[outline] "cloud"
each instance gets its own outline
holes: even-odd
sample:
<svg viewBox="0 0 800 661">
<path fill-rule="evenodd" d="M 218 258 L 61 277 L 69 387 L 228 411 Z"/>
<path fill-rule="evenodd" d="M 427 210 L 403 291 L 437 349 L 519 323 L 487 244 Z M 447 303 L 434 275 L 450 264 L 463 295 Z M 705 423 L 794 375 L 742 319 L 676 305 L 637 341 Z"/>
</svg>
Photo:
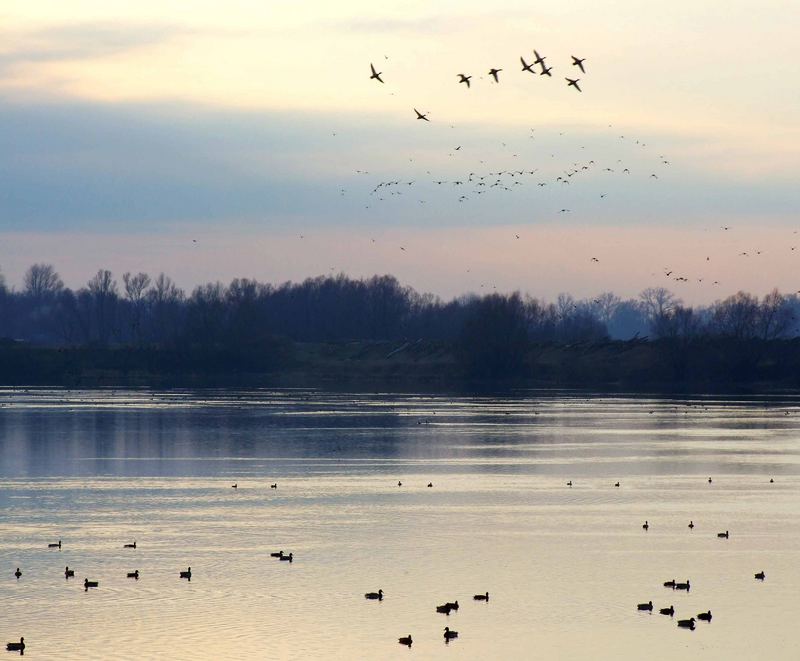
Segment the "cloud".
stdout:
<svg viewBox="0 0 800 661">
<path fill-rule="evenodd" d="M 21 65 L 50 63 L 65 61 L 88 60 L 109 57 L 164 43 L 193 32 L 185 28 L 168 24 L 81 23 L 27 31 L 11 30 L 0 31 L 0 77 Z"/>
</svg>

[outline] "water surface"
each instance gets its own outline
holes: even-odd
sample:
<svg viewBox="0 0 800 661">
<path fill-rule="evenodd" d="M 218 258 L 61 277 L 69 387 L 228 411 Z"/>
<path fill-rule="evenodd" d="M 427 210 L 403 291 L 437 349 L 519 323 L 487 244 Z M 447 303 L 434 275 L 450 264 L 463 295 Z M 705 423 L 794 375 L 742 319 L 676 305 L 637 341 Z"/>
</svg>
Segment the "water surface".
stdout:
<svg viewBox="0 0 800 661">
<path fill-rule="evenodd" d="M 0 390 L 0 619 L 2 640 L 27 639 L 26 657 L 45 659 L 393 659 L 397 658 L 520 659 L 800 659 L 800 642 L 794 634 L 800 573 L 800 409 L 795 397 L 678 399 L 525 393 L 500 398 L 326 393 L 299 390 L 199 392 L 16 390 Z M 691 631 L 677 629 L 676 620 L 711 608 L 714 620 Z M 635 604 L 651 600 L 657 608 L 675 605 L 676 619 L 637 612 Z M 663 580 L 691 580 L 689 594 L 662 588 Z M 434 613 L 435 605 L 458 599 L 461 609 L 449 616 Z M 381 603 L 366 601 L 362 593 L 382 588 L 387 596 Z M 460 632 L 459 639 L 446 646 L 441 634 L 445 625 Z M 277 549 L 295 553 L 291 565 L 268 556 Z M 397 638 L 410 633 L 415 641 L 410 650 L 397 645 Z M 83 591 L 83 577 L 101 581 L 98 590 Z M 489 603 L 473 602 L 472 594 L 490 591 Z M 76 568 L 76 580 L 64 580 L 64 565 Z M 191 565 L 191 583 L 177 576 Z M 762 569 L 768 576 L 762 584 L 752 576 Z M 138 582 L 124 575 L 138 568 Z M 61 538 L 61 551 L 46 546 Z M 136 539 L 137 550 L 121 548 Z"/>
</svg>

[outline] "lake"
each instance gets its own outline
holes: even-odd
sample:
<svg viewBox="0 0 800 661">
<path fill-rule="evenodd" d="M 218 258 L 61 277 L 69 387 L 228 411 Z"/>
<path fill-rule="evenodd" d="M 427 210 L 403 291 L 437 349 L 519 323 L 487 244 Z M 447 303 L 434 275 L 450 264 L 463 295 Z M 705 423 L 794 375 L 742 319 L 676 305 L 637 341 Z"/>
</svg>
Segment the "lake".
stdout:
<svg viewBox="0 0 800 661">
<path fill-rule="evenodd" d="M 533 391 L 481 397 L 284 390 L 194 391 L 0 389 L 0 635 L 3 643 L 26 637 L 26 657 L 37 659 L 696 659 L 800 659 L 800 638 L 794 633 L 800 590 L 800 399 L 793 396 L 672 398 Z M 713 618 L 691 630 L 679 629 L 676 621 L 711 609 Z M 457 599 L 461 608 L 449 615 L 435 613 L 435 606 Z M 689 592 L 662 587 L 669 579 L 692 582 Z M 294 553 L 291 564 L 269 556 L 279 550 Z M 444 626 L 460 632 L 457 640 L 444 644 Z M 364 593 L 383 589 L 383 601 L 365 600 Z M 654 613 L 637 611 L 637 604 L 653 600 Z M 410 650 L 396 641 L 409 633 L 414 640 Z M 83 579 L 100 581 L 97 589 L 84 590 Z M 489 591 L 489 602 L 474 601 L 472 595 Z M 657 613 L 674 604 L 674 619 Z M 191 582 L 177 575 L 191 565 Z M 75 578 L 64 579 L 66 565 L 75 569 Z M 125 577 L 138 568 L 139 580 Z"/>
</svg>

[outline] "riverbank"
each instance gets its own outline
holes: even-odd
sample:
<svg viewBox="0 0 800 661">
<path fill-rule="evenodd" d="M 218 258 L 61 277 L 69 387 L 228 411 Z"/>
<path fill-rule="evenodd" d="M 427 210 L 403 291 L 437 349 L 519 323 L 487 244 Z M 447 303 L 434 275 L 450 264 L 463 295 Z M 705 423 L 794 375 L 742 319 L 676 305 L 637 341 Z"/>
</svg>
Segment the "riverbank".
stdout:
<svg viewBox="0 0 800 661">
<path fill-rule="evenodd" d="M 9 385 L 65 386 L 70 387 L 137 386 L 168 387 L 187 386 L 208 387 L 241 386 L 264 387 L 383 388 L 388 390 L 469 391 L 498 385 L 520 387 L 569 387 L 616 390 L 718 391 L 791 389 L 800 387 L 800 342 L 794 340 L 773 342 L 700 340 L 682 344 L 665 340 L 564 344 L 531 344 L 518 358 L 520 368 L 515 379 L 476 377 L 466 370 L 456 346 L 449 342 L 403 341 L 315 343 L 274 342 L 257 348 L 194 348 L 172 349 L 119 347 L 113 348 L 84 347 L 66 348 L 39 347 L 22 343 L 6 342 L 0 345 L 0 384 Z"/>
</svg>

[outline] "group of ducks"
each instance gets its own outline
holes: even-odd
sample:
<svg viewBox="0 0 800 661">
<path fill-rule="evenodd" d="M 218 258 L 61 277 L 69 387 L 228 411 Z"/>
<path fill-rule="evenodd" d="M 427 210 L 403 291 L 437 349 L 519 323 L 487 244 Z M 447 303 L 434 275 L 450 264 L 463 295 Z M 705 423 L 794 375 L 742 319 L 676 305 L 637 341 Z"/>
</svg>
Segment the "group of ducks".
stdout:
<svg viewBox="0 0 800 661">
<path fill-rule="evenodd" d="M 24 655 L 25 646 L 24 637 L 21 637 L 19 643 L 15 642 L 8 642 L 6 646 L 7 651 L 17 651 Z M 99 581 L 93 581 L 85 578 L 83 585 L 85 591 L 88 592 L 90 588 L 99 588 Z M 186 571 L 179 571 L 179 578 L 191 581 L 192 574 L 191 567 L 187 567 Z M 75 577 L 75 570 L 70 568 L 67 564 L 64 571 L 64 577 L 68 580 Z M 126 577 L 138 581 L 140 574 L 138 569 L 126 573 Z M 62 550 L 62 539 L 57 542 L 53 543 L 48 543 L 48 548 Z M 123 548 L 130 549 L 137 549 L 137 543 L 135 542 L 123 544 Z M 21 568 L 17 567 L 14 575 L 18 581 L 22 576 Z M 291 561 L 290 557 L 282 557 L 281 559 Z"/>
<path fill-rule="evenodd" d="M 457 599 L 453 602 L 447 602 L 436 607 L 435 611 L 449 616 L 451 612 L 459 610 L 459 604 Z M 382 601 L 384 596 L 384 590 L 380 589 L 376 592 L 371 592 L 365 593 L 364 597 L 368 600 L 373 600 Z M 443 633 L 445 644 L 458 637 L 458 632 L 450 629 L 446 626 Z M 411 634 L 397 639 L 400 644 L 411 647 L 413 640 Z M 489 602 L 489 593 L 488 591 L 483 594 L 477 594 L 472 597 L 474 601 Z"/>
<path fill-rule="evenodd" d="M 712 613 L 710 609 L 705 612 L 698 613 L 696 617 L 692 617 L 687 619 L 680 619 L 676 622 L 678 627 L 694 630 L 696 621 L 712 622 Z M 691 585 L 689 579 L 684 582 L 678 582 L 674 579 L 663 582 L 663 586 L 675 590 L 683 590 L 687 592 L 691 591 Z M 646 603 L 641 603 L 637 605 L 637 610 L 651 613 L 654 609 L 652 599 Z M 659 613 L 670 617 L 674 617 L 675 612 L 673 604 L 666 608 L 660 608 Z M 763 570 L 754 574 L 755 579 L 761 581 L 765 580 L 765 573 Z"/>
</svg>

